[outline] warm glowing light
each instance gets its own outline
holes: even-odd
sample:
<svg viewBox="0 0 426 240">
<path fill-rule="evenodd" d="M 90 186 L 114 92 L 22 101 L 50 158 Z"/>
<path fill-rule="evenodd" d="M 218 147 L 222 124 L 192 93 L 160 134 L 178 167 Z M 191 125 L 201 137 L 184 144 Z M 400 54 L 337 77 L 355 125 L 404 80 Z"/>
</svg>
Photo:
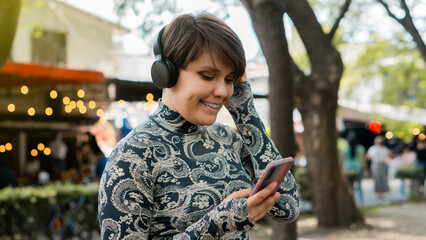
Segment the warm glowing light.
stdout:
<svg viewBox="0 0 426 240">
<path fill-rule="evenodd" d="M 39 143 L 37 146 L 37 148 L 39 151 L 43 151 L 45 149 L 45 145 L 43 143 Z"/>
<path fill-rule="evenodd" d="M 89 108 L 94 109 L 96 106 L 96 102 L 92 100 L 89 102 Z"/>
<path fill-rule="evenodd" d="M 73 108 L 69 105 L 65 106 L 65 111 L 66 113 L 70 113 L 71 112 Z"/>
<path fill-rule="evenodd" d="M 24 84 L 21 88 L 21 93 L 23 94 L 27 94 L 29 91 L 28 87 L 25 85 Z"/>
<path fill-rule="evenodd" d="M 83 114 L 87 112 L 87 110 L 85 106 L 83 106 L 79 108 L 79 112 Z"/>
<path fill-rule="evenodd" d="M 420 129 L 418 128 L 414 128 L 412 131 L 412 132 L 414 135 L 418 135 L 420 133 Z"/>
<path fill-rule="evenodd" d="M 122 119 L 127 118 L 127 112 L 121 112 L 121 118 L 124 118 Z"/>
<path fill-rule="evenodd" d="M 53 109 L 51 107 L 47 107 L 45 110 L 45 114 L 48 116 L 51 116 L 53 113 Z"/>
<path fill-rule="evenodd" d="M 35 109 L 32 107 L 28 108 L 28 112 L 27 110 L 28 114 L 28 115 L 33 116 L 35 115 Z"/>
<path fill-rule="evenodd" d="M 81 89 L 77 91 L 77 95 L 79 98 L 83 98 L 85 95 L 85 91 L 82 89 Z"/>
<path fill-rule="evenodd" d="M 31 152 L 31 156 L 36 157 L 38 155 L 38 151 L 36 149 L 32 149 Z"/>
<path fill-rule="evenodd" d="M 106 121 L 108 120 L 104 117 L 100 117 L 99 121 L 102 123 L 108 122 Z"/>
<path fill-rule="evenodd" d="M 142 102 L 138 102 L 136 105 L 137 110 L 138 109 L 142 109 L 143 105 L 143 103 Z"/>
<path fill-rule="evenodd" d="M 96 112 L 96 113 L 98 117 L 102 117 L 104 113 L 105 112 L 101 109 L 98 109 Z"/>
<path fill-rule="evenodd" d="M 7 151 L 11 151 L 12 149 L 12 144 L 10 143 L 6 143 L 5 146 L 5 148 Z"/>
<path fill-rule="evenodd" d="M 82 107 L 84 106 L 84 102 L 82 100 L 78 100 L 77 103 L 77 107 L 81 108 Z"/>
<path fill-rule="evenodd" d="M 117 114 L 117 110 L 116 109 L 112 109 L 111 111 L 111 115 L 114 116 L 118 115 Z"/>
<path fill-rule="evenodd" d="M 63 103 L 66 105 L 70 103 L 70 98 L 66 96 L 63 98 Z"/>
<path fill-rule="evenodd" d="M 77 105 L 75 101 L 70 101 L 69 106 L 73 109 L 77 107 Z"/>
<path fill-rule="evenodd" d="M 50 92 L 50 96 L 52 99 L 56 99 L 58 96 L 58 94 L 56 90 L 51 90 Z"/>
<path fill-rule="evenodd" d="M 7 108 L 9 112 L 14 112 L 15 110 L 16 109 L 14 104 L 12 103 L 10 103 Z"/>
<path fill-rule="evenodd" d="M 0 152 L 3 153 L 7 150 L 6 149 L 4 145 L 0 145 Z"/>
<path fill-rule="evenodd" d="M 127 112 L 131 114 L 135 112 L 135 111 L 134 107 L 130 106 L 129 106 L 127 110 Z"/>
<path fill-rule="evenodd" d="M 119 100 L 119 105 L 120 107 L 124 107 L 125 103 L 125 101 L 123 100 Z"/>
<path fill-rule="evenodd" d="M 424 141 L 426 137 L 425 134 L 422 133 L 418 135 L 419 140 L 423 141 L 423 139 Z"/>
<path fill-rule="evenodd" d="M 48 156 L 49 155 L 51 154 L 51 149 L 47 147 L 43 150 L 43 153 Z"/>
<path fill-rule="evenodd" d="M 380 122 L 375 120 L 371 121 L 370 121 L 368 126 L 370 131 L 376 133 L 377 133 L 381 132 L 382 128 L 382 126 Z"/>
<path fill-rule="evenodd" d="M 148 93 L 146 96 L 146 99 L 148 102 L 153 101 L 154 97 L 152 93 Z"/>
<path fill-rule="evenodd" d="M 387 139 L 391 139 L 393 137 L 393 133 L 389 131 L 387 132 L 386 132 L 385 136 Z"/>
</svg>

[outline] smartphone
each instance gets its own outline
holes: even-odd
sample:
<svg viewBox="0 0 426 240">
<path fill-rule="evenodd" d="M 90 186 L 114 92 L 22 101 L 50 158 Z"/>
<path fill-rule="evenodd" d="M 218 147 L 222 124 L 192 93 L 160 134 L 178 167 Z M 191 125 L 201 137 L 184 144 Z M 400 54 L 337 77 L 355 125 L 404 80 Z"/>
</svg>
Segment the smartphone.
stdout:
<svg viewBox="0 0 426 240">
<path fill-rule="evenodd" d="M 278 189 L 281 183 L 285 177 L 287 173 L 291 167 L 293 165 L 294 161 L 293 157 L 289 157 L 282 159 L 271 162 L 267 165 L 262 174 L 259 180 L 252 191 L 250 195 L 250 197 L 274 181 L 277 182 L 277 186 L 273 192 L 274 194 Z"/>
</svg>

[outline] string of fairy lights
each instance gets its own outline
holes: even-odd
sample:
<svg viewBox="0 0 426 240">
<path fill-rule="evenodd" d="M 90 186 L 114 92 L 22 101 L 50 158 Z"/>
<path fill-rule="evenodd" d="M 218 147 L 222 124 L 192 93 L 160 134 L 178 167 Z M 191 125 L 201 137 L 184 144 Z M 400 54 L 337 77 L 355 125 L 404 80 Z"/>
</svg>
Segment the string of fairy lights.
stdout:
<svg viewBox="0 0 426 240">
<path fill-rule="evenodd" d="M 100 122 L 106 122 L 107 119 L 105 115 L 105 111 L 101 108 L 96 109 L 97 105 L 96 101 L 92 100 L 88 100 L 84 101 L 86 94 L 85 90 L 79 88 L 76 92 L 77 98 L 72 99 L 70 96 L 75 94 L 69 94 L 69 96 L 65 96 L 60 99 L 65 113 L 70 113 L 76 110 L 82 114 L 86 114 L 89 109 L 94 110 Z M 151 93 L 147 93 L 145 102 L 139 102 L 131 104 L 123 100 L 117 102 L 119 109 L 113 108 L 109 110 L 108 115 L 113 116 L 118 116 L 124 119 L 128 117 L 129 115 L 137 113 L 137 111 L 143 109 L 147 111 L 156 106 L 154 99 L 154 95 Z M 41 142 L 36 146 L 38 147 L 30 149 L 30 154 L 33 158 L 42 155 L 48 156 L 51 155 L 51 149 Z M 47 106 L 42 110 L 36 110 L 36 108 L 32 106 L 28 106 L 26 111 L 29 116 L 35 116 L 36 114 L 42 114 L 43 110 L 46 116 L 52 116 L 54 112 L 53 107 Z M 8 142 L 4 144 L 0 144 L 0 153 L 4 153 L 13 149 L 12 143 Z M 11 113 L 17 111 L 17 107 L 14 102 L 10 102 L 7 106 L 7 110 Z M 20 92 L 23 96 L 29 94 L 30 88 L 26 85 L 20 86 Z M 58 99 L 60 94 L 54 89 L 49 91 L 49 97 L 52 99 Z"/>
<path fill-rule="evenodd" d="M 64 106 L 64 111 L 67 113 L 71 113 L 74 109 L 78 109 L 81 114 L 87 113 L 88 109 L 95 109 L 97 105 L 95 101 L 91 100 L 85 103 L 83 100 L 86 94 L 83 89 L 79 89 L 76 93 L 79 100 L 72 100 L 69 96 L 65 96 L 61 99 Z M 45 115 L 49 116 L 53 116 L 53 108 L 50 106 L 48 106 L 43 109 L 38 111 L 44 112 Z M 16 107 L 15 103 L 12 102 L 7 105 L 7 110 L 12 113 L 16 111 L 17 107 Z M 28 106 L 27 113 L 30 117 L 36 115 L 36 109 L 32 106 Z M 26 95 L 30 92 L 29 87 L 23 84 L 20 89 L 21 94 Z M 102 119 L 104 114 L 104 110 L 100 108 L 96 110 L 96 114 L 100 119 L 101 121 L 106 119 Z M 51 90 L 49 94 L 51 99 L 57 99 L 59 95 L 56 90 Z"/>
</svg>

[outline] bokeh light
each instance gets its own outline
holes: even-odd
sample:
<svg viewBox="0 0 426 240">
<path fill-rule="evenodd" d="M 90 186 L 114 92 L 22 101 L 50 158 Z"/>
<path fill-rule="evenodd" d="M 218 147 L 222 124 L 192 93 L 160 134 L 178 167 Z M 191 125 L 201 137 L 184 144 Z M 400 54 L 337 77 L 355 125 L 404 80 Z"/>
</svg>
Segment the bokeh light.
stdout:
<svg viewBox="0 0 426 240">
<path fill-rule="evenodd" d="M 28 114 L 28 115 L 33 116 L 35 115 L 35 109 L 32 107 L 28 108 L 28 112 L 27 110 Z"/>
<path fill-rule="evenodd" d="M 96 106 L 96 102 L 92 100 L 90 101 L 88 106 L 90 107 L 88 108 L 94 109 Z"/>
<path fill-rule="evenodd" d="M 46 147 L 43 151 L 44 154 L 48 156 L 51 154 L 51 149 L 48 147 Z"/>
<path fill-rule="evenodd" d="M 21 93 L 23 94 L 27 94 L 29 91 L 28 87 L 25 85 L 24 84 L 21 88 Z"/>
<path fill-rule="evenodd" d="M 32 149 L 30 153 L 32 155 L 30 156 L 36 157 L 38 155 L 38 151 L 36 149 Z"/>
<path fill-rule="evenodd" d="M 56 99 L 58 96 L 58 94 L 56 90 L 51 90 L 50 92 L 50 96 L 52 99 Z"/>
<path fill-rule="evenodd" d="M 12 149 L 12 144 L 10 143 L 6 143 L 5 146 L 5 148 L 7 151 L 11 151 Z"/>
<path fill-rule="evenodd" d="M 14 112 L 16 108 L 14 104 L 12 103 L 10 103 L 7 108 L 9 112 Z"/>
<path fill-rule="evenodd" d="M 104 113 L 105 112 L 101 109 L 98 109 L 96 112 L 96 113 L 98 117 L 102 117 Z"/>
<path fill-rule="evenodd" d="M 418 128 L 414 128 L 412 131 L 413 134 L 416 135 L 420 134 L 420 129 Z"/>
<path fill-rule="evenodd" d="M 66 105 L 70 103 L 70 98 L 66 96 L 63 98 L 63 103 Z"/>
<path fill-rule="evenodd" d="M 43 151 L 45 149 L 45 145 L 43 143 L 39 143 L 37 146 L 37 148 L 39 151 Z"/>
<path fill-rule="evenodd" d="M 81 89 L 77 91 L 77 95 L 79 98 L 83 98 L 85 95 L 85 91 L 82 89 Z"/>
<path fill-rule="evenodd" d="M 45 114 L 48 116 L 51 116 L 53 113 L 53 109 L 51 107 L 47 107 L 45 110 Z"/>
</svg>

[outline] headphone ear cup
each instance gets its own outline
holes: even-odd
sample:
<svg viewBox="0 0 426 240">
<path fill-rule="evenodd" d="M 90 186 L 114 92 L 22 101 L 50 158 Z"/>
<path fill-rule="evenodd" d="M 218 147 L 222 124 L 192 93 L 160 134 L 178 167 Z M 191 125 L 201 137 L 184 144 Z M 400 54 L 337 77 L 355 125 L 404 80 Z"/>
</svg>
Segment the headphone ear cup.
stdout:
<svg viewBox="0 0 426 240">
<path fill-rule="evenodd" d="M 168 82 L 166 86 L 168 88 L 170 88 L 176 85 L 178 77 L 178 73 L 179 73 L 177 68 L 174 64 L 173 62 L 168 59 L 165 59 L 164 61 L 167 66 L 168 70 Z"/>
<path fill-rule="evenodd" d="M 151 71 L 151 76 L 154 83 L 157 87 L 162 88 L 169 88 L 173 87 L 176 83 L 178 78 L 178 71 L 174 64 L 170 60 L 166 59 L 162 61 L 161 60 L 157 60 L 152 64 Z"/>
<path fill-rule="evenodd" d="M 151 70 L 151 76 L 153 81 L 156 86 L 160 88 L 164 88 L 168 86 L 169 84 L 169 80 L 170 76 L 169 75 L 169 71 L 167 66 L 164 62 L 160 60 L 156 60 L 152 65 Z"/>
</svg>

